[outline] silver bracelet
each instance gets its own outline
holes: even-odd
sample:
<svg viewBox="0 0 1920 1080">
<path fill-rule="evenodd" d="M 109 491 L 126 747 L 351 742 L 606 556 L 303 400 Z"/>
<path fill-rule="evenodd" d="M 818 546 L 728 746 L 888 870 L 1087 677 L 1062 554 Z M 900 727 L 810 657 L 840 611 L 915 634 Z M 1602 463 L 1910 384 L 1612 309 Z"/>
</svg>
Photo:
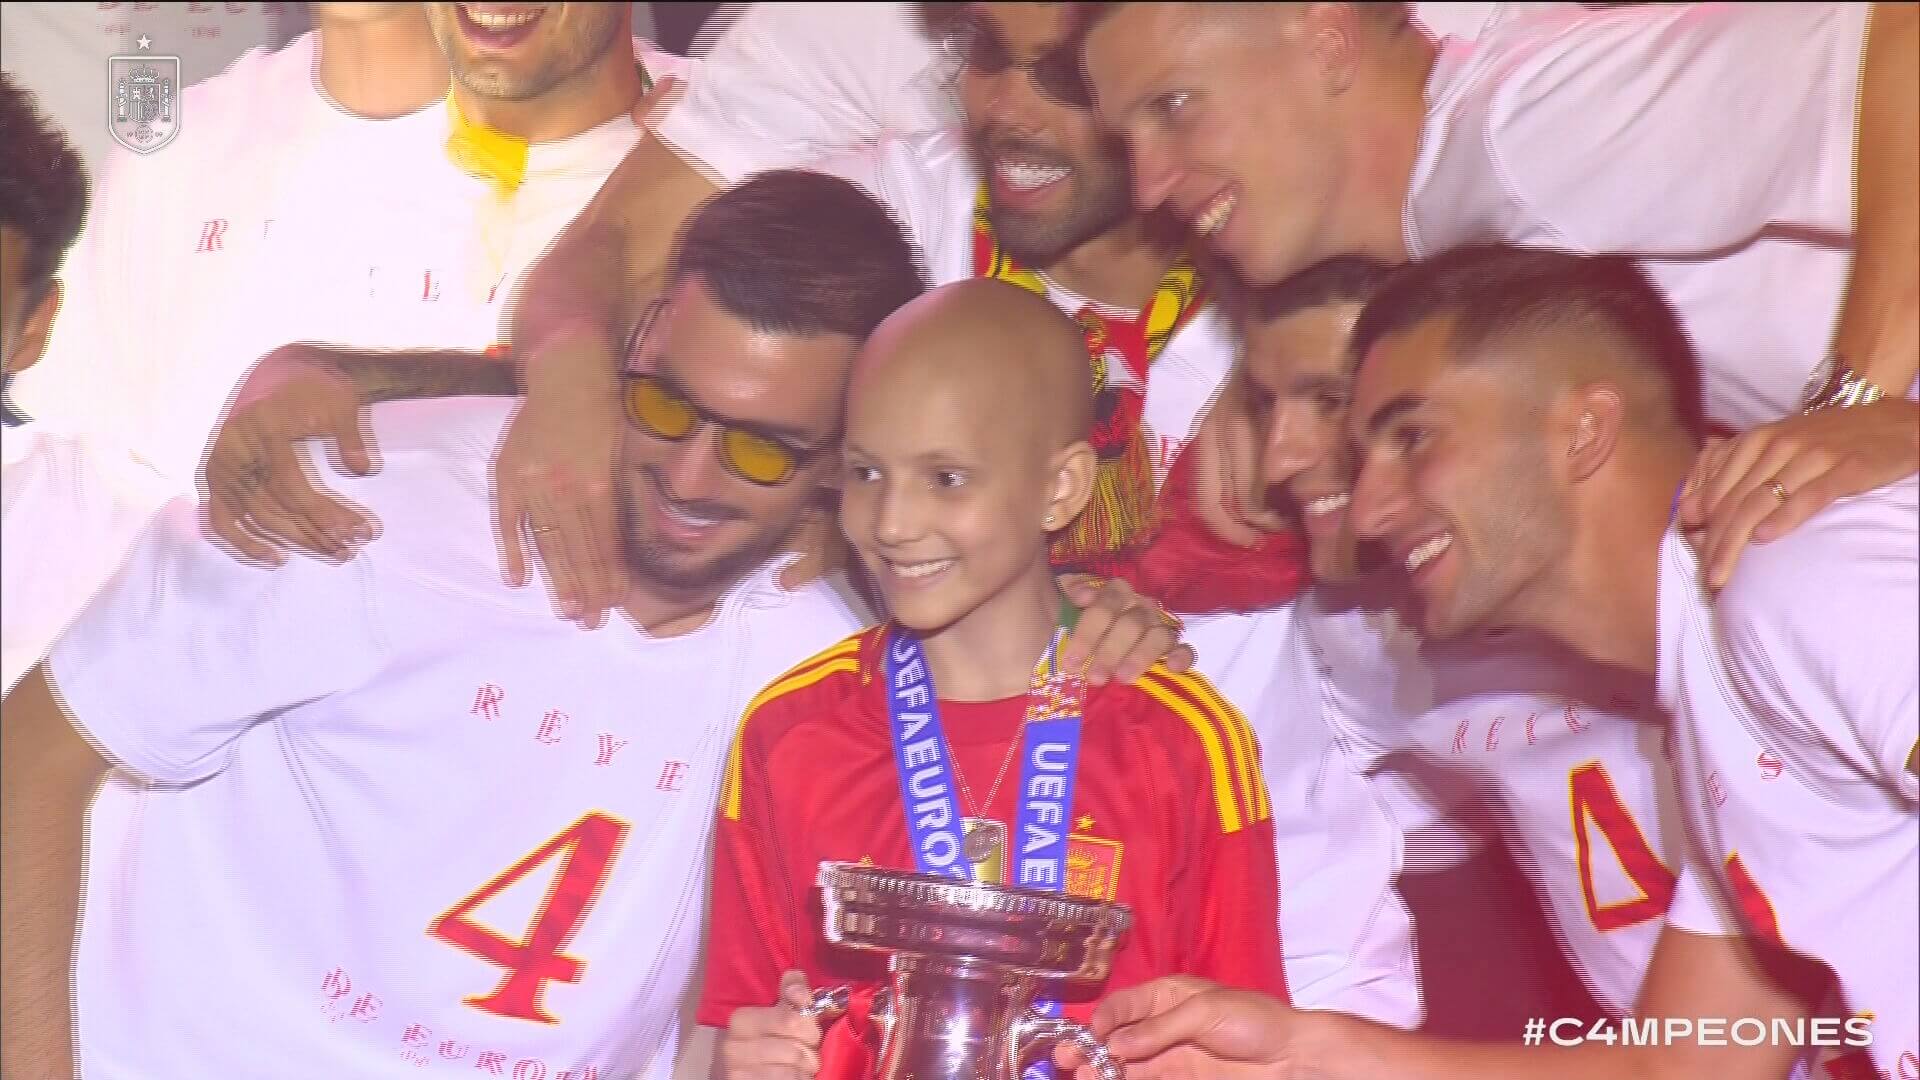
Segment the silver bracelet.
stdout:
<svg viewBox="0 0 1920 1080">
<path fill-rule="evenodd" d="M 1803 398 L 1803 414 L 1834 408 L 1845 409 L 1872 403 L 1886 396 L 1880 387 L 1860 376 L 1837 353 L 1830 353 L 1816 370 L 1807 385 Z"/>
</svg>

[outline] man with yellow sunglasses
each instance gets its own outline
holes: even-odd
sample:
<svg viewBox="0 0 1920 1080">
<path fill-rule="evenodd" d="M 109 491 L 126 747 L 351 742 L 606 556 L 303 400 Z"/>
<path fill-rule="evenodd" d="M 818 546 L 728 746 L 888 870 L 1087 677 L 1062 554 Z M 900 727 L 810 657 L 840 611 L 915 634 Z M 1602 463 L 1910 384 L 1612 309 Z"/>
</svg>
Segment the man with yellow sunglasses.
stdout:
<svg viewBox="0 0 1920 1080">
<path fill-rule="evenodd" d="M 13 1076 L 71 1075 L 65 1032 L 77 1030 L 80 1075 L 411 1076 L 428 1063 L 506 1075 L 668 1078 L 679 1050 L 680 1003 L 696 968 L 711 819 L 728 740 L 748 700 L 777 673 L 863 625 L 824 583 L 789 584 L 778 552 L 812 500 L 839 428 L 850 358 L 875 324 L 923 289 L 897 225 L 851 184 L 815 174 L 776 171 L 717 198 L 690 222 L 646 352 L 662 388 L 623 435 L 618 473 L 626 552 L 636 585 L 611 622 L 590 633 L 553 618 L 543 596 L 504 585 L 495 568 L 486 470 L 515 403 L 481 396 L 383 403 L 369 417 L 386 459 L 376 474 L 338 478 L 342 494 L 378 514 L 386 533 L 343 564 L 301 557 L 270 571 L 235 561 L 201 534 L 192 500 L 173 502 L 135 548 L 123 573 L 5 702 L 5 987 L 9 1020 L 46 1025 Z M 87 814 L 92 792 L 112 767 L 143 782 L 133 804 Z M 86 899 L 72 999 L 65 964 L 83 891 Z"/>
</svg>

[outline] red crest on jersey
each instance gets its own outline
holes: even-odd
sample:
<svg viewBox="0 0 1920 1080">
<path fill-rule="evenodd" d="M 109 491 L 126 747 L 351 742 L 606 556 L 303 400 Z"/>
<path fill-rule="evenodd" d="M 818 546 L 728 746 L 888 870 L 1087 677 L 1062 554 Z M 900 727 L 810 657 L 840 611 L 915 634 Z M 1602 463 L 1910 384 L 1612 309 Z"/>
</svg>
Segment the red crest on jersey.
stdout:
<svg viewBox="0 0 1920 1080">
<path fill-rule="evenodd" d="M 1072 897 L 1099 902 L 1112 902 L 1117 896 L 1123 845 L 1117 841 L 1071 834 L 1067 847 L 1067 876 L 1065 892 Z"/>
</svg>

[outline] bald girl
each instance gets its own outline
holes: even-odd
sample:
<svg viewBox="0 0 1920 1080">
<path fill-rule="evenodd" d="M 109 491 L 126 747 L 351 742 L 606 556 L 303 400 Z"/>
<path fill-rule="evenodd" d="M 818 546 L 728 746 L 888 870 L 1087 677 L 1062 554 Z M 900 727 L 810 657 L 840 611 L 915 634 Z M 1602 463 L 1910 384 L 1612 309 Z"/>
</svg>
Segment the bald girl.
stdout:
<svg viewBox="0 0 1920 1080">
<path fill-rule="evenodd" d="M 857 359 L 849 399 L 842 527 L 897 622 L 920 633 L 943 692 L 989 699 L 1022 691 L 1059 615 L 1060 601 L 1048 559 L 1048 534 L 1070 524 L 1088 502 L 1096 459 L 1086 440 L 1092 419 L 1092 396 L 1083 335 L 1074 323 L 1042 298 L 1007 283 L 982 278 L 939 287 L 897 311 L 876 330 Z M 942 664 L 945 655 L 969 657 L 966 663 Z"/>
<path fill-rule="evenodd" d="M 1140 921 L 1114 954 L 1110 980 L 1121 987 L 1176 972 L 1285 995 L 1279 939 L 1273 828 L 1256 772 L 1227 766 L 1228 752 L 1255 760 L 1247 724 L 1205 679 L 1155 667 L 1133 682 L 1051 683 L 1031 694 L 1036 670 L 1061 674 L 1053 648 L 1066 608 L 1048 562 L 1048 536 L 1084 509 L 1092 486 L 1091 391 L 1084 341 L 1076 325 L 1042 298 L 997 280 L 969 280 L 936 289 L 895 312 L 870 337 L 855 362 L 849 399 L 841 525 L 884 600 L 888 622 L 802 664 L 761 696 L 745 716 L 728 773 L 737 793 L 719 815 L 703 1024 L 727 1023 L 715 1075 L 730 1080 L 767 1075 L 850 1076 L 863 1060 L 843 1025 L 828 1033 L 796 1008 L 816 987 L 872 978 L 843 952 L 821 946 L 810 896 L 791 885 L 812 880 L 822 862 L 850 860 L 1125 903 Z M 1094 1003 L 1081 997 L 1062 1006 L 1067 1018 L 1090 1016 Z"/>
</svg>

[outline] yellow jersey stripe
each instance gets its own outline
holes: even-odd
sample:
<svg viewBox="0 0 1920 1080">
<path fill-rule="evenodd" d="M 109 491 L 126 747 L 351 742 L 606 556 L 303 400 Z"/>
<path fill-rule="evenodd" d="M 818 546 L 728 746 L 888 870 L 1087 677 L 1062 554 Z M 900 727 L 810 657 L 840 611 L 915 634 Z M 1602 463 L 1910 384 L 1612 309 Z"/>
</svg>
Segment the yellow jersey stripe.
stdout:
<svg viewBox="0 0 1920 1080">
<path fill-rule="evenodd" d="M 729 751 L 721 792 L 722 811 L 729 820 L 739 820 L 741 795 L 742 744 L 747 723 L 762 706 L 773 699 L 814 684 L 836 673 L 857 671 L 859 666 L 858 654 L 861 635 L 855 635 L 800 664 L 758 694 L 749 704 L 745 711 Z"/>
<path fill-rule="evenodd" d="M 1204 678 L 1196 678 L 1193 674 L 1166 672 L 1159 673 L 1166 682 L 1181 689 L 1220 729 L 1233 763 L 1246 810 L 1253 821 L 1261 820 L 1259 800 L 1249 763 L 1251 757 L 1244 723 L 1239 720 L 1237 713 L 1213 692 Z"/>
<path fill-rule="evenodd" d="M 742 749 L 746 724 L 761 705 L 776 698 L 817 683 L 837 673 L 851 673 L 859 671 L 858 656 L 847 656 L 808 669 L 781 681 L 760 696 L 744 717 L 729 754 L 729 763 L 723 785 L 723 810 L 728 820 L 739 820 L 742 792 Z"/>
<path fill-rule="evenodd" d="M 1195 673 L 1169 674 L 1171 680 L 1189 689 L 1211 712 L 1222 727 L 1232 733 L 1243 790 L 1247 793 L 1254 821 L 1262 821 L 1271 817 L 1270 801 L 1261 770 L 1258 743 L 1249 724 L 1239 710 L 1223 697 L 1209 679 Z"/>
<path fill-rule="evenodd" d="M 1232 768 L 1217 725 L 1179 690 L 1161 680 L 1157 673 L 1151 672 L 1139 680 L 1135 685 L 1187 722 L 1200 741 L 1209 763 L 1211 780 L 1223 832 L 1229 834 L 1239 831 L 1243 824 L 1240 802 L 1235 791 Z"/>
<path fill-rule="evenodd" d="M 791 668 L 753 698 L 745 709 L 745 716 L 750 716 L 765 703 L 788 692 L 784 687 L 793 680 L 803 677 L 816 668 L 839 660 L 857 657 L 864 632 L 850 637 Z"/>
</svg>

